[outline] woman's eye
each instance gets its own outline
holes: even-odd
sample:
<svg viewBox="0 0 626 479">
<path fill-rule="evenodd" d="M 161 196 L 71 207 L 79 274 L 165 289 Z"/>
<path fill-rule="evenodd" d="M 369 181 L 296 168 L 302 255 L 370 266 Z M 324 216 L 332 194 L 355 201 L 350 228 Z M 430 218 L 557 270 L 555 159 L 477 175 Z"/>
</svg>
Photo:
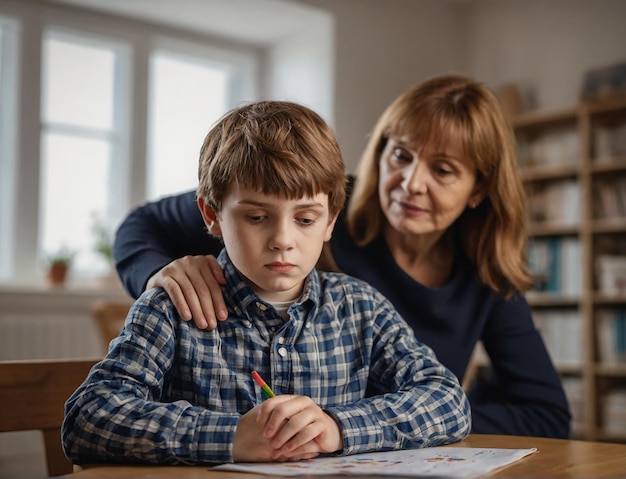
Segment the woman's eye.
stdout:
<svg viewBox="0 0 626 479">
<path fill-rule="evenodd" d="M 445 176 L 452 175 L 454 172 L 448 168 L 441 167 L 437 167 L 435 170 L 438 176 Z"/>
<path fill-rule="evenodd" d="M 408 163 L 412 162 L 413 158 L 411 154 L 410 154 L 404 150 L 397 148 L 393 150 L 392 151 L 392 155 L 395 161 L 398 162 L 404 163 Z"/>
<path fill-rule="evenodd" d="M 442 181 L 452 181 L 456 176 L 456 170 L 447 165 L 436 165 L 433 169 L 434 175 Z"/>
</svg>

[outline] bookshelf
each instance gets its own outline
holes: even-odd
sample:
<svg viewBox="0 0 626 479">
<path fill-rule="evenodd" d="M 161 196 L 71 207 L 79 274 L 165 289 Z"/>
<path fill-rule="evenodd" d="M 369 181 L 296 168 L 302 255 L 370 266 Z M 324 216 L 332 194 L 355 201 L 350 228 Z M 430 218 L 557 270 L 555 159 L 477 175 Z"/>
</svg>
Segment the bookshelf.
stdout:
<svg viewBox="0 0 626 479">
<path fill-rule="evenodd" d="M 572 434 L 579 439 L 626 442 L 626 97 L 583 103 L 571 108 L 525 113 L 510 119 L 518 144 L 518 153 L 523 181 L 529 197 L 529 263 L 536 279 L 534 288 L 527 295 L 535 320 L 562 379 L 574 416 Z"/>
</svg>

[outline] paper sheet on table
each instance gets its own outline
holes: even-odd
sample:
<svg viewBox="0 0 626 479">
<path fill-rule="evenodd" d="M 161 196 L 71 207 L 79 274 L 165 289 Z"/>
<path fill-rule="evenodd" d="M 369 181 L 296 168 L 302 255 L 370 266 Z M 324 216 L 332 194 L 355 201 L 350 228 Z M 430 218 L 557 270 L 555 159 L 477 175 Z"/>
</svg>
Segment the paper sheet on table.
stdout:
<svg viewBox="0 0 626 479">
<path fill-rule="evenodd" d="M 530 454 L 536 452 L 536 448 L 524 449 L 478 448 L 439 447 L 430 448 L 358 454 L 344 457 L 327 457 L 291 463 L 248 463 L 226 464 L 211 468 L 212 470 L 235 471 L 281 476 L 330 475 L 352 475 L 356 476 L 375 475 L 415 477 L 424 476 L 438 476 L 465 477 L 480 476 L 513 463 Z"/>
</svg>

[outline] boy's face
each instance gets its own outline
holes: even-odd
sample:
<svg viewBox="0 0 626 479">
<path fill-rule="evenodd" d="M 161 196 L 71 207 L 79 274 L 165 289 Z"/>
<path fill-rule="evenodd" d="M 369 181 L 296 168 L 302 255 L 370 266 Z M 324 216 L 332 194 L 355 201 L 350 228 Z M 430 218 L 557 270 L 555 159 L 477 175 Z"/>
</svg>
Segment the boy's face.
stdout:
<svg viewBox="0 0 626 479">
<path fill-rule="evenodd" d="M 239 272 L 262 299 L 272 302 L 283 302 L 297 299 L 301 294 L 305 279 L 318 261 L 324 242 L 330 240 L 336 218 L 329 219 L 328 194 L 291 200 L 285 198 L 266 195 L 252 189 L 244 188 L 234 183 L 229 188 L 218 216 L 201 198 L 197 200 L 205 222 L 212 234 L 222 237 L 230 258 Z"/>
</svg>

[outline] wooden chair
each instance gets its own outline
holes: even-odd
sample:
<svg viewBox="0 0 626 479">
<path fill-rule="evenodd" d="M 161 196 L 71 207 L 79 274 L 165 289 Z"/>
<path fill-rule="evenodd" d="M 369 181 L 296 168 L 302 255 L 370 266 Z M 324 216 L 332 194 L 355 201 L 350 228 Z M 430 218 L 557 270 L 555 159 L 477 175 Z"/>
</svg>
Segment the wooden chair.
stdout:
<svg viewBox="0 0 626 479">
<path fill-rule="evenodd" d="M 68 360 L 28 360 L 0 361 L 0 432 L 41 430 L 43 435 L 47 469 L 49 476 L 58 476 L 73 472 L 73 465 L 64 455 L 61 444 L 61 427 L 64 416 L 64 404 L 69 397 L 86 378 L 90 369 L 97 361 L 96 359 L 86 360 L 66 359 Z"/>
<path fill-rule="evenodd" d="M 489 358 L 484 348 L 483 344 L 479 341 L 476 345 L 473 351 L 467 368 L 461 384 L 465 392 L 468 393 L 472 387 L 474 383 L 479 377 L 481 370 L 485 368 L 489 365 Z"/>
<path fill-rule="evenodd" d="M 130 301 L 126 302 L 122 301 L 118 302 L 102 301 L 95 304 L 92 311 L 94 319 L 100 335 L 103 346 L 104 353 L 107 352 L 110 341 L 119 335 L 123 327 L 126 316 L 132 304 Z"/>
</svg>

